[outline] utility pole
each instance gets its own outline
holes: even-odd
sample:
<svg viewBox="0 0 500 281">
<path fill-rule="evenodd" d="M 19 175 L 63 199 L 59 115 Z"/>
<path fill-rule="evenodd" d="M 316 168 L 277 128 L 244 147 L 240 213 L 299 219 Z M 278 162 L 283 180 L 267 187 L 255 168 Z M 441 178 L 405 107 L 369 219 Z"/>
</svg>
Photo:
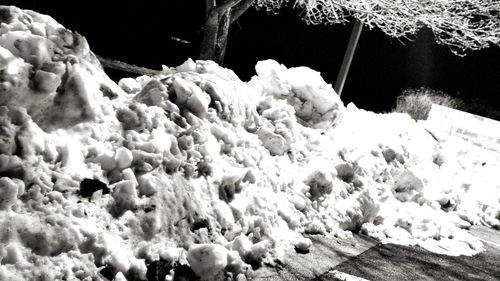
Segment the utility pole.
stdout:
<svg viewBox="0 0 500 281">
<path fill-rule="evenodd" d="M 350 36 L 346 51 L 344 56 L 340 70 L 338 75 L 336 81 L 334 88 L 338 95 L 341 96 L 341 95 L 345 82 L 353 57 L 362 29 L 362 24 L 360 20 L 356 20 Z"/>
</svg>

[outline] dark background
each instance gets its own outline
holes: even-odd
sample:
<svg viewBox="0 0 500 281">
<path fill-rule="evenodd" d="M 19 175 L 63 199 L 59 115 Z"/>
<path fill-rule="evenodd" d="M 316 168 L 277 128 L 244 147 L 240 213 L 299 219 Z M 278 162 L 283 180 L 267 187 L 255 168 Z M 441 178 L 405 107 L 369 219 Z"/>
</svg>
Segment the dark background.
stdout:
<svg viewBox="0 0 500 281">
<path fill-rule="evenodd" d="M 471 52 L 465 57 L 459 57 L 451 53 L 446 46 L 437 45 L 430 30 L 423 29 L 410 41 L 401 42 L 387 36 L 377 29 L 370 30 L 364 26 L 342 95 L 344 103 L 354 102 L 358 107 L 379 112 L 390 111 L 396 99 L 406 88 L 417 88 L 423 86 L 442 91 L 471 103 L 481 104 L 491 109 L 500 108 L 500 47 L 496 46 L 484 50 Z M 29 0 L 25 1 L 2 1 L 4 5 L 15 5 L 21 8 L 34 10 L 51 16 L 67 28 L 78 32 L 86 37 L 93 51 L 101 56 L 159 70 L 162 65 L 177 66 L 189 57 L 196 58 L 204 15 L 203 0 L 121 1 L 79 1 Z M 288 67 L 307 66 L 320 72 L 327 83 L 334 84 L 353 25 L 315 26 L 305 24 L 296 11 L 285 7 L 278 16 L 251 8 L 231 27 L 226 56 L 225 66 L 234 70 L 242 80 L 248 80 L 255 74 L 254 67 L 257 61 L 272 58 Z M 113 78 L 125 74 L 110 73 Z"/>
</svg>

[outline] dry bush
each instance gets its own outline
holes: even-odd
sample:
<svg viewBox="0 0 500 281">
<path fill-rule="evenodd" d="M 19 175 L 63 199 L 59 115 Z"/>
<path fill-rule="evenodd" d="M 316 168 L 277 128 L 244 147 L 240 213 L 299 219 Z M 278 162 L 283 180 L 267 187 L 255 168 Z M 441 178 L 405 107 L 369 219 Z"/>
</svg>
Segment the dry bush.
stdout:
<svg viewBox="0 0 500 281">
<path fill-rule="evenodd" d="M 402 95 L 397 98 L 396 105 L 394 112 L 407 113 L 415 120 L 426 120 L 433 103 L 436 104 L 452 108 L 462 110 L 464 105 L 460 99 L 452 97 L 444 92 L 423 87 L 415 89 L 408 89 L 403 92 Z"/>
</svg>

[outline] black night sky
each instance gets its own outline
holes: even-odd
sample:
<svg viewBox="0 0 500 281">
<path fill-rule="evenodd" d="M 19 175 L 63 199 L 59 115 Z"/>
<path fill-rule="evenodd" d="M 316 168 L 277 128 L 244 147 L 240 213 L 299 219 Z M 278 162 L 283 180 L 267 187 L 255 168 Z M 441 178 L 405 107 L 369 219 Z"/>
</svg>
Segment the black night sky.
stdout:
<svg viewBox="0 0 500 281">
<path fill-rule="evenodd" d="M 385 35 L 379 30 L 370 30 L 364 27 L 342 95 L 344 103 L 354 102 L 358 107 L 379 112 L 389 111 L 395 103 L 396 98 L 404 89 L 424 86 L 466 99 L 470 102 L 480 102 L 500 109 L 500 47 L 496 46 L 483 50 L 469 53 L 466 57 L 455 56 L 445 47 L 436 44 L 430 31 L 424 29 L 411 41 L 401 42 Z M 102 56 L 159 70 L 162 64 L 176 67 L 189 57 L 195 59 L 202 28 L 204 13 L 202 0 L 124 1 L 75 1 L 29 0 L 25 1 L 2 1 L 6 5 L 15 5 L 24 9 L 31 9 L 51 16 L 66 27 L 85 36 L 94 52 Z M 319 71 L 327 82 L 334 84 L 348 40 L 352 25 L 314 26 L 305 24 L 293 8 L 285 8 L 278 16 L 250 8 L 232 27 L 228 43 L 225 66 L 234 70 L 242 80 L 249 80 L 254 73 L 255 63 L 260 60 L 271 58 L 289 67 L 303 65 Z"/>
</svg>

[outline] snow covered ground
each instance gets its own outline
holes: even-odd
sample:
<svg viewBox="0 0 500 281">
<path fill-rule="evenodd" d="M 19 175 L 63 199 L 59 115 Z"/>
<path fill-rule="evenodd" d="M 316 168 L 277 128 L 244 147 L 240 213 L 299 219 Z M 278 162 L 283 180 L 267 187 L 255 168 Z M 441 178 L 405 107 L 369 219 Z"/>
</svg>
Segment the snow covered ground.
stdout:
<svg viewBox="0 0 500 281">
<path fill-rule="evenodd" d="M 356 230 L 385 242 L 421 246 L 432 251 L 454 255 L 471 255 L 482 250 L 482 243 L 465 230 L 473 224 L 500 226 L 500 155 L 484 150 L 465 141 L 431 134 L 437 124 L 413 121 L 407 114 L 377 114 L 359 109 L 353 104 L 345 106 L 330 85 L 323 81 L 319 73 L 306 67 L 288 68 L 272 60 L 257 62 L 255 76 L 248 82 L 242 82 L 233 72 L 210 61 L 188 61 L 175 68 L 165 67 L 161 75 L 122 79 L 117 85 L 107 77 L 83 37 L 66 29 L 50 17 L 12 7 L 0 7 L 0 174 L 0 280 L 145 280 L 152 267 L 188 266 L 201 279 L 243 278 L 255 266 L 282 258 L 286 249 L 307 250 L 311 243 L 303 234 L 318 233 L 343 237 Z"/>
</svg>

